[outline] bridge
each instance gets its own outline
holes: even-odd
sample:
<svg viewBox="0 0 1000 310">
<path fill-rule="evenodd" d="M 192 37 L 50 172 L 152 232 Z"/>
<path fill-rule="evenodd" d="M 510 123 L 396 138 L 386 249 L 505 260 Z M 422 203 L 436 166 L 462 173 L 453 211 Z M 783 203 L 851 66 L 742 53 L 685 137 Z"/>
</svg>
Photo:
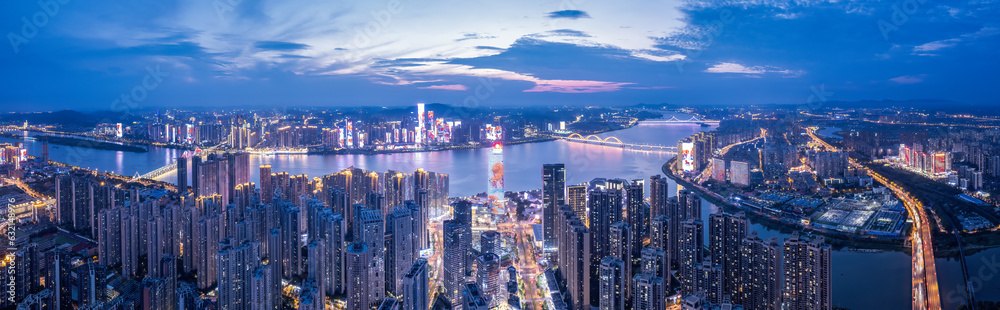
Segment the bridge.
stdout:
<svg viewBox="0 0 1000 310">
<path fill-rule="evenodd" d="M 606 146 L 617 147 L 628 150 L 643 151 L 662 152 L 670 154 L 676 154 L 677 150 L 676 146 L 668 146 L 652 144 L 628 143 L 624 142 L 617 137 L 613 137 L 602 138 L 596 135 L 589 135 L 585 137 L 578 133 L 573 133 L 568 136 L 559 138 L 567 141 Z"/>
<path fill-rule="evenodd" d="M 711 120 L 700 118 L 696 115 L 692 116 L 688 119 L 679 119 L 675 115 L 670 118 L 665 120 L 659 119 L 649 120 L 645 120 L 639 123 L 644 124 L 678 124 L 685 123 L 708 124 L 716 124 L 716 125 L 720 122 L 716 120 Z"/>
<path fill-rule="evenodd" d="M 175 157 L 171 162 L 166 165 L 161 167 L 142 175 L 138 175 L 138 171 L 128 182 L 135 182 L 144 179 L 148 180 L 152 180 L 172 171 L 175 171 L 177 166 L 177 161 Z M 213 153 L 217 153 L 214 146 L 210 148 L 205 150 L 201 150 L 197 149 L 189 155 L 187 150 L 183 156 L 187 158 L 193 156 L 201 156 L 202 153 L 207 154 Z"/>
</svg>

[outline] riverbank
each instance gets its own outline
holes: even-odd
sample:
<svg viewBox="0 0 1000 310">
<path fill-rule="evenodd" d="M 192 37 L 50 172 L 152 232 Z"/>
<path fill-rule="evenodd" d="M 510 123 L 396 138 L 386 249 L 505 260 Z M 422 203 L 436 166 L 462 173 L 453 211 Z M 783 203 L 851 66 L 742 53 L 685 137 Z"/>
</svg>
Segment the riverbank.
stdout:
<svg viewBox="0 0 1000 310">
<path fill-rule="evenodd" d="M 715 193 L 711 193 L 681 177 L 674 175 L 669 168 L 676 159 L 676 157 L 667 161 L 661 168 L 662 172 L 669 178 L 673 180 L 679 185 L 697 192 L 706 200 L 720 207 L 727 212 L 744 212 L 751 221 L 768 229 L 788 234 L 798 231 L 808 231 L 815 234 L 824 236 L 827 242 L 836 249 L 846 248 L 868 250 L 897 251 L 910 254 L 909 248 L 904 246 L 902 239 L 877 239 L 855 235 L 833 234 L 796 224 L 785 222 L 729 202 L 719 196 Z"/>
<path fill-rule="evenodd" d="M 312 155 L 377 155 L 386 154 L 409 153 L 434 152 L 443 151 L 466 150 L 470 150 L 486 148 L 493 148 L 493 143 L 482 143 L 475 145 L 449 146 L 443 147 L 420 149 L 377 150 L 357 149 L 323 150 L 310 150 L 305 154 Z M 560 140 L 556 137 L 547 136 L 545 137 L 504 142 L 504 146 L 509 146 L 521 144 L 536 143 Z"/>
<path fill-rule="evenodd" d="M 46 141 L 51 144 L 71 146 L 96 149 L 105 150 L 141 153 L 149 152 L 147 148 L 129 145 L 118 144 L 114 143 L 77 138 L 41 135 L 33 137 L 32 138 L 39 141 Z M 19 136 L 14 138 L 24 139 L 24 137 Z"/>
</svg>

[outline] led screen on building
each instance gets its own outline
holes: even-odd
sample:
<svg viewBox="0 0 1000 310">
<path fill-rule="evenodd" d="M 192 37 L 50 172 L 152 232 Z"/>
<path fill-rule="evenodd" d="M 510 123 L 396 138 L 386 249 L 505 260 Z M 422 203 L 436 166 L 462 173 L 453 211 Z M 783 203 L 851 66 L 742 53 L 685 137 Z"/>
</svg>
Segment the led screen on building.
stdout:
<svg viewBox="0 0 1000 310">
<path fill-rule="evenodd" d="M 689 142 L 681 143 L 681 149 L 680 151 L 682 163 L 682 170 L 686 172 L 694 171 L 695 167 L 694 148 L 694 143 Z"/>
</svg>

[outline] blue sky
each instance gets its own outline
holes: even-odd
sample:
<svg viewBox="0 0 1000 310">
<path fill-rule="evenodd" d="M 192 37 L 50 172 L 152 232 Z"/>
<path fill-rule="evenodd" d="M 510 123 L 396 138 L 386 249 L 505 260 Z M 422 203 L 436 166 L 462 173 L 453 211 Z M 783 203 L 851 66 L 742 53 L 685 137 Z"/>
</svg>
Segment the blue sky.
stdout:
<svg viewBox="0 0 1000 310">
<path fill-rule="evenodd" d="M 7 38 L 0 46 L 0 100 L 6 110 L 113 109 L 116 99 L 131 95 L 134 107 L 191 107 L 412 105 L 417 102 L 437 102 L 455 105 L 629 105 L 638 103 L 709 104 L 803 104 L 819 92 L 825 100 L 937 99 L 976 104 L 998 104 L 1000 29 L 1000 4 L 994 1 L 782 1 L 770 0 L 714 1 L 608 1 L 586 0 L 528 1 L 477 1 L 379 0 L 366 1 L 272 0 L 203 0 L 113 1 L 45 0 L 5 2 L 0 10 L 0 26 Z"/>
</svg>

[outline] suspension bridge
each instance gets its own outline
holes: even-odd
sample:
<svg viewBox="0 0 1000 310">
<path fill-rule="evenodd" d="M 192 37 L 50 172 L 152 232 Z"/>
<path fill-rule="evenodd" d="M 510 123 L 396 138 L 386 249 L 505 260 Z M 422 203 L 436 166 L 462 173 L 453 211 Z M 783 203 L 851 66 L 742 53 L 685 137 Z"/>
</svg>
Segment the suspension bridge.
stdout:
<svg viewBox="0 0 1000 310">
<path fill-rule="evenodd" d="M 716 120 L 710 120 L 701 118 L 696 115 L 692 116 L 688 119 L 681 119 L 674 115 L 667 119 L 663 119 L 645 120 L 640 123 L 645 124 L 680 124 L 684 123 L 707 124 L 714 124 L 716 125 L 720 122 Z"/>
<path fill-rule="evenodd" d="M 602 138 L 596 135 L 589 135 L 585 137 L 578 133 L 573 133 L 568 136 L 560 137 L 563 140 L 574 142 L 614 147 L 618 147 L 623 149 L 639 151 L 643 151 L 662 152 L 672 154 L 676 154 L 677 150 L 676 146 L 669 146 L 652 144 L 630 143 L 624 142 L 617 137 L 613 137 Z"/>
</svg>

